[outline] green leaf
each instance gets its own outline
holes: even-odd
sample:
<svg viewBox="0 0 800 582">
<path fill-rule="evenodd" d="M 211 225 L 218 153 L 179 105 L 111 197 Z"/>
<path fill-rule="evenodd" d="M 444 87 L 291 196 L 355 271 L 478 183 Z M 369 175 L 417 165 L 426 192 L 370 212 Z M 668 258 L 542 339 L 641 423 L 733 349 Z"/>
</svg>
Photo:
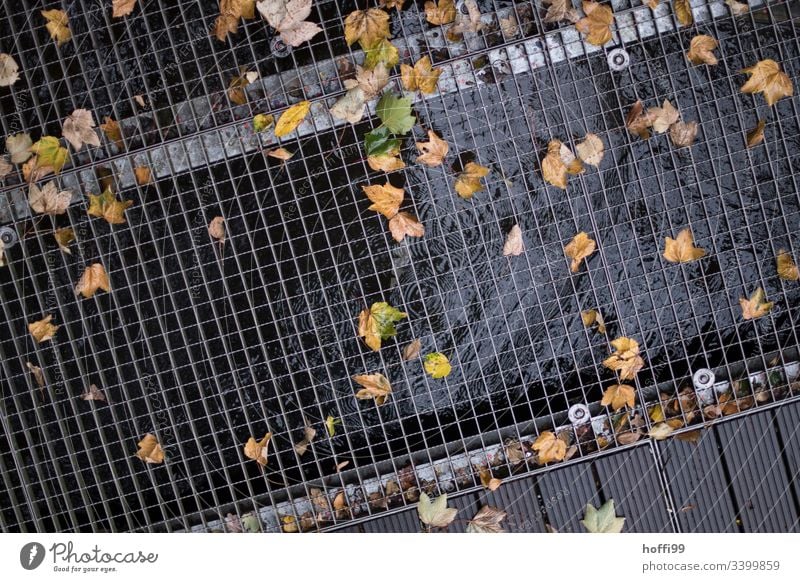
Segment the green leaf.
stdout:
<svg viewBox="0 0 800 582">
<path fill-rule="evenodd" d="M 274 115 L 258 114 L 253 119 L 254 126 L 254 130 L 259 133 L 264 131 L 271 127 L 274 123 Z"/>
<path fill-rule="evenodd" d="M 407 317 L 407 314 L 385 302 L 376 302 L 371 307 L 371 314 L 377 322 L 379 332 L 382 339 L 387 339 L 396 335 L 396 330 L 394 324 Z"/>
<path fill-rule="evenodd" d="M 587 504 L 584 518 L 581 522 L 587 530 L 592 533 L 621 533 L 626 518 L 616 516 L 614 504 L 614 500 L 610 499 L 597 510 L 592 504 Z"/>
<path fill-rule="evenodd" d="M 387 155 L 389 152 L 399 148 L 401 144 L 399 139 L 393 137 L 386 126 L 381 126 L 366 134 L 365 139 L 365 149 L 368 156 L 376 156 Z"/>
<path fill-rule="evenodd" d="M 376 112 L 383 124 L 391 132 L 397 134 L 405 134 L 409 132 L 416 122 L 415 116 L 411 115 L 411 99 L 398 96 L 392 93 L 384 93 L 377 105 Z"/>
<path fill-rule="evenodd" d="M 374 69 L 378 64 L 383 63 L 388 70 L 398 64 L 399 60 L 399 53 L 397 48 L 388 40 L 384 38 L 372 46 L 366 46 L 362 45 L 365 55 L 365 59 L 363 68 L 369 70 Z"/>
<path fill-rule="evenodd" d="M 325 425 L 328 433 L 331 438 L 335 435 L 335 426 L 341 424 L 341 420 L 337 419 L 330 415 L 326 418 Z"/>
<path fill-rule="evenodd" d="M 417 507 L 420 521 L 424 524 L 430 527 L 447 527 L 456 517 L 458 510 L 454 508 L 447 508 L 447 494 L 444 493 L 432 501 L 424 492 L 420 494 L 419 502 Z"/>
</svg>

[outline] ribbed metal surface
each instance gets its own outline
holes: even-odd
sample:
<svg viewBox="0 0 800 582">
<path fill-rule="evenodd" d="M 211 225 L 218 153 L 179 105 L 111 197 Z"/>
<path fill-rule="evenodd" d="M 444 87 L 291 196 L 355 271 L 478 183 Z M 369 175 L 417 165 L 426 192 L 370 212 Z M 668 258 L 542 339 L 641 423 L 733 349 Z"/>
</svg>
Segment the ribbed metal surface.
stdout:
<svg viewBox="0 0 800 582">
<path fill-rule="evenodd" d="M 560 532 L 580 532 L 585 531 L 580 521 L 583 517 L 587 503 L 591 503 L 599 508 L 600 498 L 596 486 L 591 463 L 581 463 L 544 473 L 536 479 L 543 499 L 548 500 L 559 500 L 546 511 L 547 521 L 551 527 Z"/>
<path fill-rule="evenodd" d="M 547 531 L 543 520 L 544 511 L 548 511 L 556 504 L 561 502 L 564 495 L 539 500 L 537 496 L 536 481 L 532 476 L 527 478 L 506 482 L 497 490 L 493 492 L 484 492 L 481 496 L 481 504 L 501 508 L 508 513 L 503 525 L 508 532 L 531 533 L 539 533 Z"/>
</svg>

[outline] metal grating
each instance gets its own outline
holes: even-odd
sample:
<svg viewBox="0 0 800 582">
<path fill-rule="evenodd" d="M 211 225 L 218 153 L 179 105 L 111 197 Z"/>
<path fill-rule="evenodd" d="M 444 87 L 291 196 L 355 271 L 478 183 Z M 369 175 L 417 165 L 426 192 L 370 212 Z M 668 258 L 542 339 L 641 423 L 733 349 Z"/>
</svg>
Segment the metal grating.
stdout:
<svg viewBox="0 0 800 582">
<path fill-rule="evenodd" d="M 762 100 L 739 94 L 740 69 L 762 58 L 775 58 L 794 80 L 800 70 L 798 25 L 783 2 L 771 3 L 768 13 L 733 19 L 724 4 L 695 2 L 696 26 L 678 30 L 668 3 L 656 10 L 616 1 L 617 35 L 605 49 L 584 46 L 574 28 L 543 24 L 539 8 L 524 2 L 481 2 L 488 26 L 481 36 L 447 45 L 414 5 L 392 20 L 405 61 L 426 53 L 444 69 L 440 93 L 415 103 L 418 140 L 431 127 L 450 142 L 456 168 L 472 158 L 492 168 L 487 190 L 467 204 L 454 195 L 451 168 L 428 170 L 412 164 L 388 179 L 403 187 L 427 230 L 424 239 L 398 246 L 387 235 L 381 218 L 368 213 L 360 185 L 385 179 L 366 167 L 360 143 L 374 119 L 352 127 L 332 124 L 324 112 L 343 89 L 335 59 L 355 60 L 342 40 L 342 17 L 356 7 L 353 2 L 314 2 L 324 33 L 283 60 L 271 57 L 266 25 L 249 22 L 226 44 L 209 36 L 217 4 L 206 0 L 170 8 L 148 1 L 130 17 L 116 22 L 98 2 L 67 5 L 74 40 L 57 49 L 36 17 L 42 3 L 5 3 L 0 22 L 0 49 L 17 57 L 24 79 L 0 95 L 4 133 L 60 134 L 61 120 L 79 106 L 122 121 L 125 151 L 111 144 L 77 155 L 59 179 L 77 192 L 97 191 L 97 169 L 113 169 L 121 197 L 134 200 L 126 225 L 111 228 L 88 218 L 81 195 L 57 226 L 72 225 L 79 239 L 70 258 L 52 242 L 49 222 L 27 217 L 24 191 L 13 176 L 2 187 L 0 215 L 20 233 L 21 243 L 8 250 L 10 267 L 0 272 L 3 434 L 1 515 L 3 529 L 105 531 L 209 527 L 227 513 L 241 514 L 305 497 L 309 487 L 345 488 L 354 506 L 366 496 L 364 484 L 382 471 L 399 472 L 408 462 L 451 465 L 454 451 L 484 452 L 507 437 L 529 438 L 538 426 L 559 426 L 570 404 L 596 403 L 612 376 L 600 366 L 608 345 L 581 325 L 580 310 L 597 306 L 610 322 L 609 334 L 635 337 L 643 346 L 647 367 L 636 380 L 640 401 L 652 401 L 661 386 L 704 366 L 744 374 L 796 358 L 798 287 L 780 281 L 770 265 L 779 247 L 800 256 L 800 202 L 797 185 L 800 118 L 796 96 L 767 109 Z M 573 144 L 589 130 L 601 134 L 608 145 L 603 169 L 574 178 L 566 196 L 544 186 L 538 166 L 543 149 L 552 137 Z M 663 137 L 641 142 L 624 131 L 624 113 L 638 98 L 651 105 L 669 97 L 686 119 L 700 121 L 700 135 L 692 149 L 676 150 Z M 298 153 L 284 165 L 259 152 L 268 143 L 249 129 L 253 113 L 277 112 L 303 97 L 314 101 L 314 116 L 286 146 Z M 409 322 L 380 354 L 368 353 L 355 337 L 355 317 L 365 303 L 387 300 L 409 312 Z M 450 356 L 455 372 L 445 381 L 432 381 L 416 366 L 400 364 L 399 349 L 413 337 Z M 710 257 L 685 268 L 664 264 L 659 255 L 664 239 L 687 225 Z M 381 410 L 354 401 L 351 374 L 379 370 L 391 378 L 396 392 Z M 78 302 L 72 289 L 85 264 L 100 260 L 112 277 L 113 293 Z M 578 230 L 588 230 L 599 243 L 599 252 L 577 277 L 568 273 L 562 247 Z M 682 53 L 689 38 L 703 31 L 720 40 L 721 62 L 714 68 L 689 67 Z M 739 319 L 738 299 L 760 284 L 776 304 L 772 317 L 744 325 Z M 271 465 L 263 472 L 239 454 L 244 439 L 268 430 L 275 434 Z M 328 413 L 343 420 L 335 438 L 319 438 L 303 459 L 292 453 L 306 420 L 320 430 Z M 224 95 L 228 82 L 242 67 L 260 72 L 263 81 L 248 89 L 249 105 L 232 107 Z M 157 433 L 170 459 L 155 469 L 132 457 L 136 441 L 147 431 Z M 62 328 L 55 343 L 34 345 L 25 326 L 45 313 L 54 313 Z M 525 233 L 527 252 L 517 260 L 500 258 L 504 234 L 516 221 Z M 229 237 L 221 249 L 209 240 L 205 227 L 216 214 L 225 216 Z M 762 117 L 768 120 L 766 145 L 748 151 L 743 136 Z M 111 404 L 96 407 L 75 398 L 92 381 L 103 387 Z M 511 11 L 528 24 L 507 40 L 493 23 Z M 133 184 L 130 169 L 141 162 L 153 166 L 157 181 L 144 189 Z M 609 71 L 607 51 L 622 45 L 632 58 L 625 72 Z M 28 360 L 44 368 L 49 390 L 41 396 L 25 366 Z M 403 156 L 413 161 L 414 143 L 406 139 Z M 344 460 L 351 464 L 339 475 L 334 466 Z"/>
</svg>

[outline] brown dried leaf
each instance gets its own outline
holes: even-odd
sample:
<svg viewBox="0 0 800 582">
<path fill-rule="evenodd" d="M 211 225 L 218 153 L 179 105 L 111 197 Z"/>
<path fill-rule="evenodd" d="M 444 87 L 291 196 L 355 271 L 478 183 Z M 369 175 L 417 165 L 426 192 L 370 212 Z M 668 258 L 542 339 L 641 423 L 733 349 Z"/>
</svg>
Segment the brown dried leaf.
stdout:
<svg viewBox="0 0 800 582">
<path fill-rule="evenodd" d="M 427 0 L 424 6 L 427 21 L 434 25 L 445 25 L 454 21 L 456 16 L 456 10 L 454 0 Z"/>
<path fill-rule="evenodd" d="M 208 228 L 209 235 L 214 239 L 222 243 L 224 242 L 225 238 L 225 223 L 224 218 L 220 216 L 215 216 L 210 222 Z"/>
<path fill-rule="evenodd" d="M 717 57 L 712 53 L 718 46 L 718 41 L 714 38 L 708 35 L 697 35 L 692 38 L 690 42 L 690 48 L 686 54 L 687 58 L 695 65 L 705 64 L 713 66 L 718 63 Z"/>
<path fill-rule="evenodd" d="M 110 188 L 108 188 L 100 195 L 88 194 L 90 202 L 87 212 L 90 216 L 94 216 L 105 219 L 110 224 L 124 224 L 126 221 L 124 213 L 126 209 L 133 205 L 133 201 L 129 200 L 117 200 Z"/>
<path fill-rule="evenodd" d="M 459 196 L 465 199 L 469 199 L 477 192 L 485 190 L 485 186 L 481 183 L 481 179 L 489 174 L 489 168 L 480 165 L 474 162 L 468 162 L 457 178 L 455 184 L 455 188 Z"/>
<path fill-rule="evenodd" d="M 517 36 L 519 28 L 515 13 L 512 10 L 507 16 L 499 18 L 500 29 L 504 39 L 509 40 Z"/>
<path fill-rule="evenodd" d="M 13 166 L 8 162 L 8 156 L 2 155 L 0 158 L 0 178 L 4 178 L 7 175 L 13 170 Z"/>
<path fill-rule="evenodd" d="M 438 137 L 436 133 L 432 130 L 428 130 L 428 137 L 430 141 L 426 142 L 417 142 L 416 147 L 422 154 L 417 157 L 416 161 L 429 167 L 436 167 L 442 164 L 449 151 L 449 146 L 446 141 Z"/>
<path fill-rule="evenodd" d="M 649 139 L 650 135 L 649 129 L 653 123 L 653 117 L 650 111 L 644 113 L 643 103 L 639 100 L 633 105 L 626 118 L 626 127 L 632 134 L 637 135 L 643 139 Z"/>
<path fill-rule="evenodd" d="M 490 506 L 483 506 L 468 523 L 466 529 L 466 533 L 502 533 L 504 531 L 500 524 L 507 514 L 505 510 Z"/>
<path fill-rule="evenodd" d="M 442 70 L 432 68 L 431 61 L 428 56 L 424 56 L 417 61 L 413 67 L 405 64 L 401 64 L 401 77 L 402 83 L 406 90 L 411 91 L 419 91 L 424 94 L 430 94 L 435 92 L 437 83 Z"/>
<path fill-rule="evenodd" d="M 464 0 L 463 7 L 467 10 L 466 14 L 462 11 L 456 11 L 455 24 L 447 31 L 448 37 L 456 36 L 460 37 L 463 33 L 468 32 L 474 33 L 479 32 L 482 28 L 481 13 L 476 0 Z"/>
<path fill-rule="evenodd" d="M 146 463 L 153 464 L 159 464 L 163 462 L 165 457 L 163 450 L 156 437 L 152 433 L 147 433 L 143 439 L 138 444 L 139 449 L 136 454 L 136 456 Z"/>
<path fill-rule="evenodd" d="M 758 287 L 752 294 L 749 299 L 741 298 L 739 300 L 742 311 L 742 315 L 744 320 L 756 319 L 768 314 L 774 305 L 774 302 L 765 302 L 766 296 L 762 287 Z"/>
<path fill-rule="evenodd" d="M 40 189 L 36 184 L 31 184 L 29 191 L 29 204 L 32 210 L 38 213 L 45 214 L 53 216 L 65 213 L 72 199 L 72 195 L 71 191 L 59 191 L 54 181 L 50 181 Z"/>
<path fill-rule="evenodd" d="M 75 293 L 82 294 L 84 298 L 91 298 L 99 289 L 110 293 L 110 283 L 107 272 L 101 263 L 93 263 L 87 267 L 76 285 Z"/>
<path fill-rule="evenodd" d="M 76 150 L 80 150 L 84 144 L 92 145 L 96 147 L 100 147 L 100 139 L 95 130 L 95 124 L 91 112 L 85 109 L 77 109 L 66 119 L 63 125 L 62 135 Z"/>
<path fill-rule="evenodd" d="M 728 6 L 734 16 L 739 16 L 745 14 L 749 11 L 749 5 L 745 3 L 734 0 L 725 0 L 725 2 Z"/>
<path fill-rule="evenodd" d="M 763 142 L 764 138 L 764 132 L 766 123 L 765 120 L 759 120 L 756 127 L 754 128 L 746 134 L 746 145 L 748 148 L 756 146 Z"/>
<path fill-rule="evenodd" d="M 543 0 L 543 4 L 548 5 L 548 9 L 545 15 L 544 20 L 545 23 L 553 23 L 565 20 L 574 23 L 578 22 L 580 18 L 577 11 L 574 8 L 571 0 Z"/>
<path fill-rule="evenodd" d="M 614 20 L 612 9 L 608 6 L 591 1 L 583 1 L 583 9 L 586 16 L 578 21 L 575 26 L 578 31 L 587 35 L 586 41 L 596 46 L 602 46 L 609 42 L 612 38 L 611 26 Z"/>
<path fill-rule="evenodd" d="M 668 437 L 675 429 L 667 423 L 663 422 L 653 426 L 648 433 L 650 437 L 656 440 L 662 440 Z"/>
<path fill-rule="evenodd" d="M 598 168 L 604 156 L 604 144 L 600 137 L 592 133 L 585 135 L 584 141 L 577 144 L 576 148 L 578 156 L 582 161 Z"/>
<path fill-rule="evenodd" d="M 69 26 L 67 14 L 63 10 L 55 9 L 50 10 L 45 10 L 41 11 L 42 16 L 46 19 L 46 27 L 52 39 L 56 41 L 57 46 L 61 46 L 65 42 L 71 39 L 72 35 Z"/>
<path fill-rule="evenodd" d="M 677 147 L 689 147 L 694 143 L 698 129 L 698 124 L 694 121 L 687 122 L 679 121 L 670 126 L 670 137 L 673 144 Z"/>
<path fill-rule="evenodd" d="M 26 162 L 32 155 L 30 149 L 33 143 L 28 133 L 19 133 L 8 137 L 5 140 L 6 150 L 10 156 L 10 159 L 13 164 L 21 164 Z"/>
<path fill-rule="evenodd" d="M 409 213 L 405 212 L 400 212 L 389 220 L 389 230 L 396 242 L 402 242 L 406 236 L 417 237 L 424 236 L 425 229 L 418 219 Z"/>
<path fill-rule="evenodd" d="M 777 271 L 780 278 L 789 281 L 796 281 L 800 280 L 800 271 L 789 253 L 785 249 L 780 249 L 776 259 L 777 267 Z"/>
<path fill-rule="evenodd" d="M 115 143 L 120 150 L 124 149 L 124 142 L 122 134 L 121 127 L 117 121 L 109 117 L 105 117 L 104 123 L 100 125 L 100 127 L 109 139 Z"/>
<path fill-rule="evenodd" d="M 362 400 L 374 399 L 377 406 L 381 406 L 385 403 L 392 391 L 391 385 L 386 377 L 379 373 L 374 374 L 360 375 L 353 376 L 353 380 L 363 388 L 355 394 L 357 399 Z"/>
<path fill-rule="evenodd" d="M 395 8 L 398 12 L 401 11 L 406 0 L 380 0 L 380 6 L 388 10 Z"/>
<path fill-rule="evenodd" d="M 260 0 L 257 5 L 258 11 L 267 22 L 280 33 L 281 39 L 287 44 L 295 47 L 312 38 L 322 30 L 317 24 L 306 20 L 310 16 L 312 8 L 312 0 Z"/>
<path fill-rule="evenodd" d="M 85 401 L 106 401 L 106 397 L 103 391 L 94 384 L 90 384 L 80 396 L 81 399 Z"/>
<path fill-rule="evenodd" d="M 567 446 L 565 442 L 557 437 L 552 431 L 543 431 L 533 444 L 531 448 L 538 453 L 538 460 L 539 464 L 545 464 L 551 462 L 560 461 L 564 459 L 567 451 Z"/>
<path fill-rule="evenodd" d="M 564 248 L 565 255 L 572 260 L 570 265 L 570 269 L 573 273 L 578 272 L 582 261 L 596 251 L 596 242 L 592 239 L 584 232 L 579 232 Z"/>
<path fill-rule="evenodd" d="M 28 325 L 29 332 L 38 344 L 52 339 L 60 326 L 51 323 L 53 316 L 48 314 L 46 317 Z"/>
<path fill-rule="evenodd" d="M 766 101 L 769 106 L 774 105 L 779 99 L 793 95 L 793 86 L 790 78 L 783 72 L 782 72 L 778 63 L 771 59 L 767 59 L 758 62 L 753 66 L 740 71 L 751 76 L 748 80 L 741 88 L 742 93 L 763 93 Z"/>
<path fill-rule="evenodd" d="M 366 106 L 366 98 L 363 91 L 360 87 L 356 86 L 347 91 L 344 96 L 336 101 L 329 111 L 333 117 L 354 124 L 360 122 L 365 112 Z"/>
<path fill-rule="evenodd" d="M 384 10 L 377 8 L 371 8 L 364 10 L 356 10 L 349 14 L 345 20 L 345 39 L 348 45 L 352 45 L 354 42 L 359 41 L 363 47 L 372 47 L 384 39 L 388 39 L 390 34 L 389 25 L 389 14 Z"/>
<path fill-rule="evenodd" d="M 504 455 L 507 461 L 513 465 L 521 463 L 526 459 L 525 452 L 522 443 L 516 440 L 509 440 L 504 445 Z"/>
<path fill-rule="evenodd" d="M 674 0 L 673 5 L 673 9 L 677 18 L 681 25 L 686 26 L 690 26 L 694 23 L 694 19 L 691 6 L 690 0 Z"/>
<path fill-rule="evenodd" d="M 266 156 L 274 158 L 282 161 L 286 161 L 290 159 L 294 156 L 294 153 L 282 147 L 266 150 Z"/>
<path fill-rule="evenodd" d="M 503 249 L 503 256 L 518 256 L 524 252 L 524 242 L 522 236 L 522 232 L 518 224 L 514 224 L 508 234 Z"/>
<path fill-rule="evenodd" d="M 54 237 L 61 251 L 67 254 L 71 254 L 71 250 L 69 248 L 69 244 L 76 238 L 74 231 L 71 227 L 58 228 L 54 233 Z"/>
<path fill-rule="evenodd" d="M 137 184 L 141 186 L 144 186 L 152 182 L 152 178 L 151 171 L 149 167 L 145 166 L 138 166 L 134 168 L 134 173 Z"/>
<path fill-rule="evenodd" d="M 610 406 L 615 412 L 625 407 L 633 408 L 635 404 L 635 391 L 633 387 L 625 384 L 616 384 L 607 388 L 604 393 L 601 403 L 602 406 Z"/>
<path fill-rule="evenodd" d="M 392 186 L 388 181 L 383 185 L 377 185 L 361 186 L 367 196 L 373 203 L 369 209 L 380 213 L 389 219 L 397 215 L 400 205 L 404 198 L 404 189 Z"/>
<path fill-rule="evenodd" d="M 559 140 L 551 140 L 548 145 L 548 150 L 546 155 L 542 161 L 542 170 L 543 178 L 549 183 L 562 189 L 566 189 L 569 174 L 578 174 L 584 171 L 581 161 L 573 155 L 570 149 Z"/>
<path fill-rule="evenodd" d="M 589 328 L 595 324 L 597 324 L 597 331 L 602 334 L 606 334 L 606 327 L 602 315 L 598 309 L 591 309 L 580 312 L 583 324 L 585 327 Z"/>
<path fill-rule="evenodd" d="M 680 231 L 676 239 L 666 237 L 665 248 L 663 255 L 666 260 L 670 262 L 679 263 L 691 262 L 705 256 L 706 252 L 701 248 L 695 247 L 691 230 L 688 227 Z"/>
<path fill-rule="evenodd" d="M 33 364 L 30 362 L 26 362 L 27 367 L 33 376 L 39 389 L 43 392 L 46 384 L 42 368 Z"/>
<path fill-rule="evenodd" d="M 400 153 L 400 149 L 399 145 L 394 146 L 385 154 L 368 156 L 367 161 L 370 168 L 376 171 L 391 172 L 396 171 L 405 167 L 403 160 L 399 157 Z"/>
<path fill-rule="evenodd" d="M 389 79 L 389 73 L 385 64 L 381 62 L 371 69 L 367 69 L 360 66 L 356 67 L 355 83 L 363 92 L 365 100 L 370 100 L 377 96 L 387 84 Z M 344 84 L 353 86 L 352 79 L 350 83 L 347 82 Z"/>
<path fill-rule="evenodd" d="M 257 461 L 257 463 L 263 467 L 268 464 L 268 451 L 269 443 L 273 435 L 271 432 L 267 432 L 261 440 L 257 441 L 251 436 L 245 444 L 243 449 L 246 457 Z"/>
<path fill-rule="evenodd" d="M 118 18 L 123 17 L 128 15 L 132 12 L 135 7 L 138 0 L 113 0 L 112 5 L 113 10 L 112 15 L 113 18 Z"/>
<path fill-rule="evenodd" d="M 245 88 L 250 84 L 259 79 L 259 73 L 254 71 L 248 71 L 244 68 L 242 68 L 239 75 L 232 78 L 227 89 L 227 94 L 230 101 L 237 105 L 243 105 L 247 103 L 247 95 Z"/>
<path fill-rule="evenodd" d="M 494 491 L 498 489 L 502 483 L 501 479 L 493 477 L 489 469 L 481 469 L 479 473 L 480 479 L 482 486 L 490 491 Z"/>
<path fill-rule="evenodd" d="M 302 456 L 306 453 L 309 446 L 313 441 L 316 436 L 316 430 L 310 426 L 304 426 L 304 438 L 299 442 L 295 444 L 294 449 L 298 456 Z"/>
<path fill-rule="evenodd" d="M 674 124 L 679 121 L 680 115 L 677 109 L 676 110 L 669 100 L 664 100 L 662 107 L 656 107 L 648 109 L 648 116 L 650 116 L 652 129 L 657 133 L 664 133 Z"/>
<path fill-rule="evenodd" d="M 660 4 L 660 0 L 647 0 L 647 4 L 650 8 L 652 10 L 656 10 Z"/>
<path fill-rule="evenodd" d="M 19 80 L 19 76 L 18 72 L 19 68 L 15 60 L 8 54 L 4 53 L 0 53 L 0 87 L 11 86 Z"/>
<path fill-rule="evenodd" d="M 413 341 L 406 345 L 403 351 L 403 359 L 407 361 L 413 360 L 418 358 L 420 354 L 422 345 L 420 339 L 414 339 Z"/>
<path fill-rule="evenodd" d="M 638 342 L 626 337 L 619 337 L 611 342 L 615 352 L 609 357 L 602 362 L 604 366 L 614 371 L 618 372 L 621 380 L 633 380 L 638 372 L 644 365 L 644 361 L 639 354 L 639 349 Z"/>
</svg>

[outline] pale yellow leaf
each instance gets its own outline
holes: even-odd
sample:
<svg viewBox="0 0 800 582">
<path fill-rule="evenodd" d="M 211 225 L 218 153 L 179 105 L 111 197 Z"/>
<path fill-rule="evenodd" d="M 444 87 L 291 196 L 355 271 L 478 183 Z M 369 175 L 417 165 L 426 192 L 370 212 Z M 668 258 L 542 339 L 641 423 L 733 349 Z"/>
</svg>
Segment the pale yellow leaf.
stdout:
<svg viewBox="0 0 800 582">
<path fill-rule="evenodd" d="M 694 246 L 693 236 L 690 229 L 687 228 L 680 231 L 676 239 L 666 237 L 665 248 L 663 255 L 666 260 L 670 262 L 679 263 L 691 262 L 705 256 L 705 250 Z"/>
<path fill-rule="evenodd" d="M 596 251 L 596 242 L 592 239 L 584 232 L 580 232 L 565 246 L 564 250 L 567 257 L 571 259 L 570 269 L 573 273 L 578 271 L 583 260 Z"/>
<path fill-rule="evenodd" d="M 28 328 L 30 333 L 37 342 L 38 343 L 42 343 L 51 340 L 60 326 L 51 323 L 53 316 L 48 314 L 45 318 L 29 324 Z"/>
<path fill-rule="evenodd" d="M 165 457 L 163 450 L 156 437 L 148 432 L 138 444 L 139 449 L 136 454 L 137 457 L 143 461 L 150 464 L 159 464 L 163 462 Z"/>
<path fill-rule="evenodd" d="M 82 295 L 85 298 L 91 298 L 99 289 L 110 293 L 110 283 L 107 272 L 101 263 L 93 263 L 87 267 L 76 285 L 75 292 Z"/>
<path fill-rule="evenodd" d="M 282 113 L 277 122 L 275 128 L 275 137 L 284 137 L 296 129 L 302 122 L 309 113 L 311 105 L 309 101 L 303 101 L 294 105 Z"/>
</svg>

